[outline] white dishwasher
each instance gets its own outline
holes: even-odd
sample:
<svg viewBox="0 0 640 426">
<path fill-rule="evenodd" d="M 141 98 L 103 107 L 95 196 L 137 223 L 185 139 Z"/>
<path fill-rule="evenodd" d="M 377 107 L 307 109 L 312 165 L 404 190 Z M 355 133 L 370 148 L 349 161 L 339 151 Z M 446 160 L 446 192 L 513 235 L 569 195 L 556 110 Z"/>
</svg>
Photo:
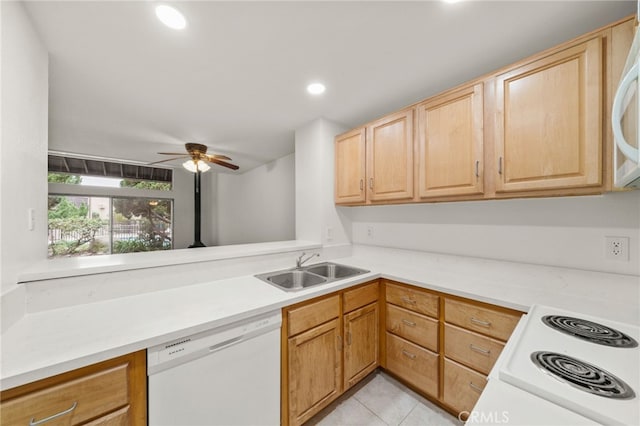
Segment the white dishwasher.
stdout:
<svg viewBox="0 0 640 426">
<path fill-rule="evenodd" d="M 280 424 L 280 337 L 281 315 L 279 310 L 247 320 L 177 339 L 148 349 L 147 355 L 148 389 L 148 421 L 150 426 L 163 425 L 179 426 L 196 425 L 262 425 L 267 426 Z"/>
</svg>

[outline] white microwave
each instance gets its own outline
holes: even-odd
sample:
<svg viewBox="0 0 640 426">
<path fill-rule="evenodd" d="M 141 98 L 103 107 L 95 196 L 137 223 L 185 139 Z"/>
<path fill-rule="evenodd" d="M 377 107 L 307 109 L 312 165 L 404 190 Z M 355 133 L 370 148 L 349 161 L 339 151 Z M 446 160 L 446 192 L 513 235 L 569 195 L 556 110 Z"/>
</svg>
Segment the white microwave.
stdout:
<svg viewBox="0 0 640 426">
<path fill-rule="evenodd" d="M 614 187 L 640 187 L 640 165 L 639 142 L 640 134 L 639 130 L 640 122 L 640 103 L 639 82 L 640 66 L 639 62 L 640 50 L 640 31 L 636 30 L 634 38 L 614 100 L 612 111 L 612 126 L 615 144 L 613 156 L 614 164 Z"/>
</svg>

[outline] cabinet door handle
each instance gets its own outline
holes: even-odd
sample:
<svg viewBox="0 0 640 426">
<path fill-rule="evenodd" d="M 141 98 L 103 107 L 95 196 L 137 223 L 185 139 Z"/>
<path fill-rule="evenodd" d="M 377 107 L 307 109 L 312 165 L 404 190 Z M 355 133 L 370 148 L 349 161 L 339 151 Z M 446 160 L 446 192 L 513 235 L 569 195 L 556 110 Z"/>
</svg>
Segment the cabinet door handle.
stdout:
<svg viewBox="0 0 640 426">
<path fill-rule="evenodd" d="M 470 344 L 470 348 L 471 350 L 488 356 L 489 355 L 491 351 L 480 347 L 478 347 L 472 344 Z"/>
<path fill-rule="evenodd" d="M 409 298 L 410 297 L 403 296 L 401 299 L 403 302 L 414 305 L 416 304 L 416 301 Z"/>
<path fill-rule="evenodd" d="M 372 191 L 373 189 L 373 178 L 370 178 L 369 181 L 369 186 Z"/>
<path fill-rule="evenodd" d="M 469 384 L 470 388 L 479 393 L 482 393 L 483 389 L 479 387 L 472 382 L 469 382 Z"/>
<path fill-rule="evenodd" d="M 480 320 L 473 317 L 471 317 L 470 320 L 473 323 L 477 325 L 485 327 L 490 327 L 492 322 Z"/>
<path fill-rule="evenodd" d="M 343 346 L 342 336 L 338 335 L 337 337 L 338 343 L 338 350 L 342 352 Z"/>
<path fill-rule="evenodd" d="M 501 176 L 502 174 L 502 155 L 500 158 L 499 156 L 498 172 Z"/>
<path fill-rule="evenodd" d="M 475 163 L 475 175 L 478 179 L 479 177 L 479 161 L 478 159 Z"/>
<path fill-rule="evenodd" d="M 417 326 L 416 325 L 416 323 L 405 319 L 402 319 L 402 322 L 408 326 L 413 327 Z"/>
<path fill-rule="evenodd" d="M 348 331 L 347 334 L 347 345 L 351 345 L 352 343 L 352 336 L 350 331 Z"/>
<path fill-rule="evenodd" d="M 403 349 L 402 352 L 405 356 L 411 359 L 415 359 L 416 357 L 416 355 L 409 352 Z"/>
<path fill-rule="evenodd" d="M 72 406 L 68 409 L 48 417 L 37 421 L 36 422 L 35 417 L 32 417 L 29 423 L 29 426 L 34 426 L 42 424 L 50 421 L 70 413 L 75 410 L 77 406 L 77 402 L 74 402 Z"/>
<path fill-rule="evenodd" d="M 361 192 L 364 188 L 364 179 L 360 179 L 360 190 Z"/>
</svg>

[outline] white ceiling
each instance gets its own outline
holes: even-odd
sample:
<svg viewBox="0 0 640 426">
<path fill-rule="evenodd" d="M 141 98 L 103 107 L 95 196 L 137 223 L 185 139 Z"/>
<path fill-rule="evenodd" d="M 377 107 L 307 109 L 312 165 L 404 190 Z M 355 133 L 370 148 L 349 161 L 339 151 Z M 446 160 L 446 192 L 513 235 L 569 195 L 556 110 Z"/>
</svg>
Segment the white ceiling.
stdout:
<svg viewBox="0 0 640 426">
<path fill-rule="evenodd" d="M 185 14 L 189 27 L 179 32 L 163 26 L 154 16 L 155 1 L 60 1 L 27 2 L 26 7 L 50 54 L 50 149 L 147 162 L 163 159 L 157 151 L 181 151 L 184 142 L 205 143 L 212 151 L 228 155 L 241 167 L 239 173 L 294 151 L 294 131 L 320 116 L 353 127 L 635 12 L 635 1 L 501 1 L 497 2 L 471 1 L 449 4 L 438 1 L 390 2 L 292 2 L 243 2 L 187 1 L 171 2 Z M 317 79 L 328 86 L 324 95 L 315 98 L 305 92 L 306 85 Z"/>
</svg>

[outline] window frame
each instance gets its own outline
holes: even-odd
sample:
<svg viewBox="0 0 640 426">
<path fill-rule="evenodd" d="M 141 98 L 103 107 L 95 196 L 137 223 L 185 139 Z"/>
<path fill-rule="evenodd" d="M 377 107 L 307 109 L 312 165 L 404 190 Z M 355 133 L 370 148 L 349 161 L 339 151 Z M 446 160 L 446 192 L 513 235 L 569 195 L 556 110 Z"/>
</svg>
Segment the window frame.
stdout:
<svg viewBox="0 0 640 426">
<path fill-rule="evenodd" d="M 171 250 L 175 250 L 175 211 L 176 205 L 174 193 L 175 186 L 172 178 L 172 183 L 171 190 L 153 190 L 128 187 L 104 187 L 73 184 L 57 183 L 48 182 L 48 189 L 47 198 L 51 196 L 61 196 L 94 197 L 109 198 L 109 224 L 110 255 L 112 255 L 113 243 L 113 198 L 159 199 L 171 201 L 171 227 L 172 231 L 171 240 Z M 48 245 L 48 225 L 47 227 L 47 247 Z M 48 258 L 51 260 L 56 258 Z"/>
</svg>

